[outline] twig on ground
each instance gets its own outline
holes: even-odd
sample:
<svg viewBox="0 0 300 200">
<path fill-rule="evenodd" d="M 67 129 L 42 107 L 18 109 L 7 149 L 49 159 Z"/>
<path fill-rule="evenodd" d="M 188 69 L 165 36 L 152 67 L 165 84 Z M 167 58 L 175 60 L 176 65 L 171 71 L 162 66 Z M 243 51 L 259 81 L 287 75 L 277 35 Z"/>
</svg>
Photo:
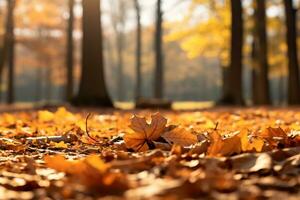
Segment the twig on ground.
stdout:
<svg viewBox="0 0 300 200">
<path fill-rule="evenodd" d="M 88 127 L 88 120 L 91 116 L 93 114 L 89 113 L 86 118 L 86 133 L 89 138 L 96 142 L 99 142 L 89 134 Z"/>
</svg>

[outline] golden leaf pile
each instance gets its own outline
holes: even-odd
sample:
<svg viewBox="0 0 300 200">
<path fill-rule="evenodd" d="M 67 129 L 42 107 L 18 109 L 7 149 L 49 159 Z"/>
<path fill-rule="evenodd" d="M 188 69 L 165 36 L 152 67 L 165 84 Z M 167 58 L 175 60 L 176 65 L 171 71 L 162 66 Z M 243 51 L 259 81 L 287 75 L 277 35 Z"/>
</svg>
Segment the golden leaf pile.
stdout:
<svg viewBox="0 0 300 200">
<path fill-rule="evenodd" d="M 62 107 L 55 110 L 43 110 L 26 112 L 4 113 L 0 115 L 0 198 L 7 199 L 117 199 L 263 199 L 279 199 L 298 199 L 300 192 L 299 182 L 300 178 L 300 111 L 272 109 L 231 109 L 221 108 L 205 111 L 164 111 L 153 114 L 148 110 L 121 111 L 94 109 L 93 113 L 83 112 L 74 113 Z"/>
</svg>

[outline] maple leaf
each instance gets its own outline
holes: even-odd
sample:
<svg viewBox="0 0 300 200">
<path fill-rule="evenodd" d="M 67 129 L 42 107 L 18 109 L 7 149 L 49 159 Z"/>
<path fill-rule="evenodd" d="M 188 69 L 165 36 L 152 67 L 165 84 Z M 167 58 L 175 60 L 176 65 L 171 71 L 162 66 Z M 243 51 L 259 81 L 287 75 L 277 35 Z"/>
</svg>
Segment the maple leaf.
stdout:
<svg viewBox="0 0 300 200">
<path fill-rule="evenodd" d="M 164 131 L 166 127 L 167 121 L 167 119 L 163 117 L 160 113 L 157 113 L 151 116 L 151 124 L 147 123 L 146 118 L 142 117 L 135 116 L 131 119 L 131 123 L 129 127 L 134 131 L 133 133 L 129 133 L 124 136 L 123 138 L 127 147 L 132 149 L 136 151 L 145 151 L 149 149 L 153 148 L 153 141 L 157 140 L 162 134 Z"/>
<path fill-rule="evenodd" d="M 240 153 L 242 149 L 241 146 L 241 141 L 239 136 L 237 135 L 224 139 L 222 137 L 217 131 L 213 131 L 209 134 L 211 142 L 211 143 L 208 149 L 208 153 L 206 153 L 210 156 L 228 156 L 233 154 L 234 153 Z"/>
<path fill-rule="evenodd" d="M 185 128 L 181 128 L 177 127 L 179 128 L 174 128 L 173 130 L 163 133 L 162 137 L 168 141 L 174 144 L 177 144 L 183 146 L 189 146 L 198 142 L 197 136 L 196 135 L 191 133 L 187 130 Z"/>
</svg>

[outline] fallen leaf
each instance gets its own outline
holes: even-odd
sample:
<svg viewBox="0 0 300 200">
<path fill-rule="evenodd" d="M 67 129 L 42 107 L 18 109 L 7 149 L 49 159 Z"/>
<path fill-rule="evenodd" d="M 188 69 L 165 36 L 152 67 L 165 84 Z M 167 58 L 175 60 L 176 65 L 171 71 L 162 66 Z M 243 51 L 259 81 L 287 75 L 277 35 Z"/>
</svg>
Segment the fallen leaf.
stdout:
<svg viewBox="0 0 300 200">
<path fill-rule="evenodd" d="M 237 135 L 224 139 L 222 137 L 217 131 L 213 131 L 209 134 L 211 142 L 211 143 L 208 149 L 208 153 L 206 153 L 210 156 L 227 156 L 231 155 L 235 153 L 239 153 L 242 151 L 240 137 Z"/>
<path fill-rule="evenodd" d="M 49 111 L 44 110 L 42 111 L 38 111 L 38 120 L 41 122 L 48 122 L 53 120 L 55 115 L 53 115 L 55 114 Z"/>
<path fill-rule="evenodd" d="M 167 140 L 167 141 L 171 143 L 176 144 L 183 146 L 189 146 L 194 144 L 198 142 L 197 136 L 188 131 L 184 128 L 180 128 L 178 127 L 170 131 L 163 133 L 162 137 Z"/>
<path fill-rule="evenodd" d="M 243 173 L 260 172 L 268 172 L 273 169 L 272 168 L 273 164 L 272 165 L 272 160 L 271 156 L 266 153 L 256 153 L 258 154 L 250 153 L 252 154 L 248 153 L 247 154 L 243 154 L 232 157 L 230 160 L 232 164 L 233 169 Z"/>
<path fill-rule="evenodd" d="M 237 135 L 240 137 L 241 143 L 241 147 L 243 152 L 251 152 L 255 151 L 256 152 L 260 152 L 262 151 L 265 144 L 263 140 L 259 138 L 255 137 L 253 137 L 249 139 L 248 132 L 248 130 L 243 130 Z"/>
<path fill-rule="evenodd" d="M 54 169 L 61 172 L 64 172 L 70 175 L 76 180 L 78 180 L 84 185 L 91 189 L 96 189 L 103 193 L 109 193 L 120 192 L 127 187 L 126 181 L 126 177 L 122 174 L 117 172 L 113 172 L 109 171 L 110 165 L 105 163 L 96 155 L 91 155 L 81 160 L 74 161 L 65 159 L 63 156 L 58 155 L 56 156 L 45 156 L 44 159 L 47 167 Z M 112 187 L 119 188 L 121 191 L 107 191 L 107 189 Z"/>
<path fill-rule="evenodd" d="M 280 128 L 280 127 L 276 128 L 269 127 L 265 129 L 260 133 L 257 136 L 266 140 L 270 145 L 274 147 L 278 147 L 279 144 L 286 145 L 289 143 L 287 134 Z"/>
<path fill-rule="evenodd" d="M 158 113 L 151 116 L 151 124 L 147 123 L 146 118 L 142 118 L 137 116 L 135 116 L 131 119 L 131 123 L 129 127 L 134 131 L 133 133 L 129 133 L 124 135 L 124 140 L 127 147 L 132 149 L 136 151 L 145 151 L 149 149 L 153 141 L 157 140 L 162 134 L 164 131 L 166 127 L 167 121 L 167 119 L 162 116 L 162 115 Z"/>
</svg>

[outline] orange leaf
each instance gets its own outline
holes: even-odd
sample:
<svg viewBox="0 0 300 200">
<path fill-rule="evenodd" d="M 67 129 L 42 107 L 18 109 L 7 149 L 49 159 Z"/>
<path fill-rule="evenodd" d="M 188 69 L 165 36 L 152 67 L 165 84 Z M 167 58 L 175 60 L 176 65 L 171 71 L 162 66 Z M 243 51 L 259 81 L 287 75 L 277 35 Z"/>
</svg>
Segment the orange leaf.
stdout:
<svg viewBox="0 0 300 200">
<path fill-rule="evenodd" d="M 127 147 L 130 148 L 134 149 L 136 151 L 145 151 L 149 149 L 149 142 L 157 140 L 162 134 L 164 131 L 166 127 L 167 121 L 168 120 L 161 115 L 161 114 L 157 113 L 151 116 L 151 124 L 147 123 L 146 118 L 140 118 L 142 117 L 135 116 L 131 119 L 131 123 L 129 127 L 135 132 L 133 133 L 129 133 L 124 136 L 124 140 Z"/>
<path fill-rule="evenodd" d="M 171 143 L 177 144 L 183 146 L 189 146 L 198 142 L 197 137 L 196 135 L 191 133 L 185 129 L 183 128 L 176 128 L 172 130 L 164 133 L 162 136 L 164 138 L 168 141 L 173 142 Z"/>
<path fill-rule="evenodd" d="M 237 135 L 240 137 L 241 143 L 241 147 L 244 152 L 253 152 L 251 151 L 261 152 L 265 144 L 263 140 L 259 138 L 254 138 L 254 137 L 249 140 L 248 136 L 248 132 L 247 130 L 243 130 Z"/>
<path fill-rule="evenodd" d="M 114 173 L 109 171 L 110 165 L 103 162 L 98 156 L 94 155 L 89 156 L 82 160 L 74 161 L 65 159 L 62 155 L 55 156 L 45 156 L 44 159 L 47 167 L 54 169 L 58 171 L 67 173 L 72 177 L 79 180 L 82 184 L 92 189 L 104 189 L 108 187 L 120 186 L 125 187 L 126 183 L 126 177 L 121 174 L 116 172 Z M 101 191 L 104 192 L 106 191 Z"/>
<path fill-rule="evenodd" d="M 208 155 L 213 156 L 228 156 L 233 154 L 234 153 L 240 153 L 242 149 L 241 148 L 241 144 L 240 137 L 236 135 L 233 136 L 229 138 L 223 139 L 221 135 L 216 131 L 214 131 L 209 134 L 211 142 L 211 143 L 208 149 Z"/>
<path fill-rule="evenodd" d="M 289 143 L 287 134 L 279 127 L 280 128 L 274 128 L 270 127 L 265 129 L 257 136 L 264 139 L 272 146 L 277 147 L 279 143 L 282 143 L 286 145 Z"/>
</svg>

